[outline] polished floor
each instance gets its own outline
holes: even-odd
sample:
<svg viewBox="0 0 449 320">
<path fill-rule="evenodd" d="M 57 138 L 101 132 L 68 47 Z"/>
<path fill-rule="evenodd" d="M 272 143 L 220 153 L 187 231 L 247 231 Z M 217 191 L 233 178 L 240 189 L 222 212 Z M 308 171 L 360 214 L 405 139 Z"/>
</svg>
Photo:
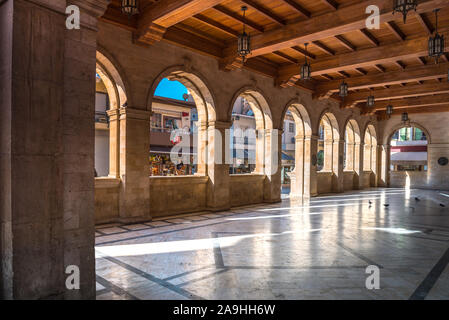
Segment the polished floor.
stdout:
<svg viewBox="0 0 449 320">
<path fill-rule="evenodd" d="M 353 299 L 449 299 L 449 192 L 395 189 L 370 189 L 363 191 L 317 197 L 306 203 L 292 203 L 286 198 L 279 204 L 250 206 L 217 213 L 202 213 L 173 217 L 136 225 L 97 225 L 96 247 L 97 299 Z M 366 268 L 373 265 L 379 268 L 380 289 L 367 290 L 365 282 L 370 275 L 366 273 Z"/>
</svg>

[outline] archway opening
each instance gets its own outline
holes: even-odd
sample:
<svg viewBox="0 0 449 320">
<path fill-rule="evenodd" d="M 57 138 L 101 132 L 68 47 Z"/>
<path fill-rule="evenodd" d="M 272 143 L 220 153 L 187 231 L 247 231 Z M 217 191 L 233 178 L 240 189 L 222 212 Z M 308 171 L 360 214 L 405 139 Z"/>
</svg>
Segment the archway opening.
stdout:
<svg viewBox="0 0 449 320">
<path fill-rule="evenodd" d="M 96 55 L 97 61 L 96 65 L 95 112 L 95 151 L 94 155 L 95 169 L 95 177 L 111 177 L 118 178 L 119 165 L 118 160 L 119 156 L 117 131 L 116 124 L 111 123 L 110 111 L 119 109 L 122 106 L 126 106 L 128 99 L 125 88 L 124 82 L 115 65 L 102 53 L 97 51 Z"/>
<path fill-rule="evenodd" d="M 421 128 L 411 126 L 409 127 L 403 127 L 395 131 L 390 141 L 391 150 L 390 148 L 390 172 L 418 172 L 427 171 L 428 157 L 428 141 L 426 133 Z"/>
<path fill-rule="evenodd" d="M 266 137 L 267 131 L 272 129 L 271 113 L 267 101 L 258 91 L 246 90 L 241 93 L 235 100 L 232 109 L 230 135 L 230 156 L 229 174 L 246 174 L 257 173 L 261 174 L 265 173 L 266 163 L 265 155 L 269 153 Z"/>
<path fill-rule="evenodd" d="M 375 129 L 373 125 L 369 124 L 365 130 L 364 139 L 363 162 L 363 172 L 364 178 L 363 187 L 376 187 L 377 163 L 377 137 Z"/>
<path fill-rule="evenodd" d="M 317 180 L 317 186 L 319 194 L 332 192 L 338 188 L 338 167 L 340 162 L 343 162 L 343 157 L 339 158 L 340 146 L 340 136 L 338 123 L 335 116 L 331 112 L 327 112 L 322 115 L 320 120 L 318 133 L 319 133 L 317 149 L 317 169 L 318 173 Z"/>
<path fill-rule="evenodd" d="M 152 101 L 151 109 L 152 111 L 150 129 L 150 176 L 178 176 L 193 175 L 199 171 L 193 159 L 197 155 L 198 136 L 198 114 L 195 101 L 192 95 L 184 84 L 176 80 L 171 80 L 167 78 L 163 78 L 159 83 L 155 91 Z M 172 156 L 173 147 L 182 145 L 180 152 L 174 160 Z"/>
<path fill-rule="evenodd" d="M 149 160 L 152 176 L 175 176 L 198 175 L 207 175 L 206 169 L 207 147 L 207 128 L 210 121 L 215 121 L 215 108 L 212 96 L 202 79 L 196 74 L 173 68 L 162 73 L 153 84 L 149 98 L 149 108 L 152 112 L 151 120 Z"/>
<path fill-rule="evenodd" d="M 305 108 L 300 104 L 295 103 L 290 105 L 284 115 L 283 124 L 281 166 L 282 198 L 301 198 L 310 196 L 310 188 L 311 150 L 310 146 L 312 133 L 309 116 Z"/>
</svg>

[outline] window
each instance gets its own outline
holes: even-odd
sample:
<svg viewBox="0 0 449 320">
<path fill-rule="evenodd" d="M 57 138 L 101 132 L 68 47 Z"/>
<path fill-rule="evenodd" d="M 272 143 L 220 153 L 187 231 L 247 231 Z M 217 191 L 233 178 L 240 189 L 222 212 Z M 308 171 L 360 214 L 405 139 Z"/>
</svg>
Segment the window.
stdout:
<svg viewBox="0 0 449 320">
<path fill-rule="evenodd" d="M 290 133 L 294 133 L 295 129 L 294 123 L 289 123 L 289 131 Z"/>
</svg>

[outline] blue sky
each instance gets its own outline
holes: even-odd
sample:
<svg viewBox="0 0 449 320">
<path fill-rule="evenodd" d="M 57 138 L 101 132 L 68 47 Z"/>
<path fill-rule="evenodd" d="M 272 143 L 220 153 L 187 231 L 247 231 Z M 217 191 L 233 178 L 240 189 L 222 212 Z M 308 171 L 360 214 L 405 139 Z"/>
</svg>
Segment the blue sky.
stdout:
<svg viewBox="0 0 449 320">
<path fill-rule="evenodd" d="M 177 81 L 169 81 L 168 79 L 164 78 L 159 84 L 155 92 L 155 96 L 165 97 L 180 100 L 184 100 L 183 98 L 183 94 L 188 93 L 187 89 L 184 85 Z"/>
</svg>

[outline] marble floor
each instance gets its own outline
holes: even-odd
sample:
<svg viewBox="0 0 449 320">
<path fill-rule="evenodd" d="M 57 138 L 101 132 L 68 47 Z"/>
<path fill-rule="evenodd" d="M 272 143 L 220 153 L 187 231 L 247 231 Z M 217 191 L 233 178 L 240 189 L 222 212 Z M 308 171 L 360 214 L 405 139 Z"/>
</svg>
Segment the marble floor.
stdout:
<svg viewBox="0 0 449 320">
<path fill-rule="evenodd" d="M 97 225 L 96 243 L 97 299 L 177 299 L 181 300 L 200 299 L 449 299 L 449 192 L 395 189 L 369 189 L 361 191 L 317 197 L 306 203 L 294 203 L 285 198 L 282 203 L 250 206 L 217 213 L 208 212 L 172 217 L 135 225 Z M 365 282 L 370 275 L 366 273 L 366 267 L 375 265 L 379 269 L 380 289 L 367 290 Z"/>
</svg>

